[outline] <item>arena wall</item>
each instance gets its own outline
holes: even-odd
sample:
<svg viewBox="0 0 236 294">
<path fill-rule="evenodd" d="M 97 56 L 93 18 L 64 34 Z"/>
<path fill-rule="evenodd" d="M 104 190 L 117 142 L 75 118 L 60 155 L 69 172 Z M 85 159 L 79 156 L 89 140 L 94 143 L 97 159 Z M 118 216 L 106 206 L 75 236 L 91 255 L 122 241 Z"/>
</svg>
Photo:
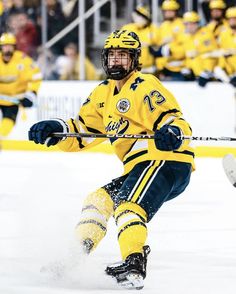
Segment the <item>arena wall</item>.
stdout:
<svg viewBox="0 0 236 294">
<path fill-rule="evenodd" d="M 208 84 L 204 89 L 199 87 L 196 83 L 192 82 L 185 83 L 177 82 L 164 82 L 165 86 L 175 95 L 182 109 L 185 119 L 189 122 L 192 127 L 194 136 L 215 136 L 219 137 L 223 136 L 236 137 L 236 104 L 235 91 L 231 85 L 216 82 Z M 75 116 L 79 109 L 82 102 L 99 82 L 85 82 L 73 81 L 58 82 L 44 81 L 40 90 L 36 107 L 20 112 L 18 118 L 15 128 L 9 137 L 3 143 L 3 149 L 38 150 L 58 150 L 54 147 L 50 148 L 46 148 L 27 141 L 27 136 L 28 130 L 32 124 L 41 119 L 60 117 L 64 119 Z M 221 156 L 226 153 L 235 153 L 236 148 L 236 143 L 225 141 L 212 141 L 208 142 L 204 141 L 192 141 L 193 145 L 196 146 L 196 152 L 198 156 Z M 104 144 L 100 147 L 96 147 L 95 151 L 112 152 L 108 144 Z"/>
</svg>

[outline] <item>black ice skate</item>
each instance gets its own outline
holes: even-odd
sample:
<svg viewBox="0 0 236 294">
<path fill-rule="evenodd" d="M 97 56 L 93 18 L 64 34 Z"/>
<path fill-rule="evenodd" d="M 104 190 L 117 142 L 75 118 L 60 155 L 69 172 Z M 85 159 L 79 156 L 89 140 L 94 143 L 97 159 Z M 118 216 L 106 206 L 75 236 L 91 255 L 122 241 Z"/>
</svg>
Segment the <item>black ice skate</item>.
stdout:
<svg viewBox="0 0 236 294">
<path fill-rule="evenodd" d="M 142 289 L 144 286 L 143 281 L 146 277 L 146 273 L 147 257 L 150 252 L 150 247 L 148 246 L 144 246 L 143 249 L 143 254 L 141 253 L 134 253 L 128 256 L 125 261 L 120 262 L 109 265 L 105 270 L 106 274 L 116 278 L 118 284 L 128 289 Z"/>
</svg>

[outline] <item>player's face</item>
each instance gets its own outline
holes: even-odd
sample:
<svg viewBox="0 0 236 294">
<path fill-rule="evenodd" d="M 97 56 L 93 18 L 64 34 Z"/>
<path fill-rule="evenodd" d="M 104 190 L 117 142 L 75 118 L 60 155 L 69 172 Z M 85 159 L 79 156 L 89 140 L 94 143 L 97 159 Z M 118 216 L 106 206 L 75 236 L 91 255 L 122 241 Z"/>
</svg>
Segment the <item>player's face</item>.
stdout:
<svg viewBox="0 0 236 294">
<path fill-rule="evenodd" d="M 163 16 L 165 20 L 174 20 L 176 17 L 176 11 L 174 10 L 164 10 L 163 12 Z"/>
<path fill-rule="evenodd" d="M 211 18 L 214 20 L 220 20 L 223 16 L 223 10 L 219 9 L 211 9 L 210 14 L 211 14 Z"/>
<path fill-rule="evenodd" d="M 15 46 L 10 44 L 6 44 L 1 46 L 2 55 L 5 60 L 9 60 L 12 56 L 15 50 Z"/>
<path fill-rule="evenodd" d="M 197 30 L 199 26 L 199 24 L 194 22 L 186 22 L 185 24 L 186 32 L 190 34 L 194 34 Z"/>
<path fill-rule="evenodd" d="M 114 67 L 121 66 L 126 70 L 127 70 L 130 68 L 132 60 L 131 59 L 130 55 L 128 51 L 124 49 L 110 49 L 108 55 L 108 67 L 110 68 Z"/>
<path fill-rule="evenodd" d="M 228 21 L 230 26 L 233 30 L 236 30 L 236 17 L 232 17 L 231 19 L 230 17 Z"/>
</svg>

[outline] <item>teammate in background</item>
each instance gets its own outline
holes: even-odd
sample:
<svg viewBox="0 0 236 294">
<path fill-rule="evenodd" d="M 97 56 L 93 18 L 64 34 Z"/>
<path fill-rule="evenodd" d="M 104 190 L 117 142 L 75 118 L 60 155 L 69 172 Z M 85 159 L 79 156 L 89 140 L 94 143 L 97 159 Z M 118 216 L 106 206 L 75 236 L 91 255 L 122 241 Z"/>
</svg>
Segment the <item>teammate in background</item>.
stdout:
<svg viewBox="0 0 236 294">
<path fill-rule="evenodd" d="M 123 30 L 127 30 L 135 32 L 138 36 L 142 45 L 142 51 L 140 59 L 140 63 L 142 64 L 142 72 L 145 73 L 155 73 L 156 71 L 155 59 L 154 58 L 150 53 L 148 48 L 151 46 L 157 45 L 159 33 L 158 27 L 155 24 L 151 23 L 151 17 L 150 12 L 148 8 L 144 6 L 137 6 L 135 10 L 133 11 L 132 15 L 133 23 L 128 24 L 123 26 L 122 28 Z"/>
<path fill-rule="evenodd" d="M 155 134 L 155 140 L 118 138 L 111 138 L 110 142 L 117 156 L 124 163 L 124 174 L 87 196 L 83 205 L 81 217 L 76 229 L 76 233 L 85 252 L 89 253 L 96 248 L 106 233 L 108 220 L 113 214 L 118 228 L 118 238 L 122 259 L 120 264 L 109 265 L 106 269 L 106 273 L 116 278 L 121 285 L 132 288 L 142 288 L 146 272 L 147 255 L 150 249 L 146 244 L 147 232 L 147 224 L 157 212 L 164 202 L 176 197 L 183 192 L 189 183 L 192 170 L 194 169 L 194 155 L 193 150 L 189 145 L 189 140 L 181 141 L 180 135 L 191 135 L 191 128 L 182 116 L 181 110 L 175 98 L 161 83 L 156 77 L 150 74 L 140 73 L 139 59 L 141 52 L 141 44 L 137 35 L 133 32 L 121 30 L 113 32 L 106 40 L 102 54 L 102 65 L 108 79 L 96 87 L 84 103 L 76 119 L 70 119 L 66 122 L 60 119 L 44 120 L 33 125 L 29 131 L 29 140 L 49 146 L 57 144 L 61 150 L 74 152 L 84 150 L 101 143 L 106 139 L 90 138 L 63 138 L 51 137 L 54 132 L 77 132 L 120 134 Z"/>
<path fill-rule="evenodd" d="M 218 49 L 217 43 L 213 34 L 209 30 L 204 27 L 200 27 L 200 16 L 196 12 L 193 11 L 184 13 L 183 18 L 184 23 L 186 29 L 184 34 L 178 36 L 178 41 L 171 42 L 168 46 L 162 47 L 156 52 L 162 56 L 164 50 L 165 56 L 173 56 L 177 57 L 181 60 L 184 60 L 184 66 L 181 71 L 182 75 L 191 77 L 192 76 L 196 77 L 198 82 L 199 86 L 204 87 L 210 81 L 214 79 L 214 69 L 218 61 L 218 57 L 213 55 Z"/>
<path fill-rule="evenodd" d="M 187 69 L 190 69 L 197 78 L 198 86 L 205 87 L 208 82 L 214 80 L 214 69 L 218 62 L 218 58 L 210 54 L 218 49 L 216 40 L 212 32 L 205 28 L 200 26 L 200 16 L 196 12 L 192 11 L 193 12 L 187 12 L 183 15 L 183 19 L 185 26 L 187 34 L 183 36 L 183 47 L 185 54 L 186 61 L 185 62 Z"/>
<path fill-rule="evenodd" d="M 184 60 L 179 59 L 178 54 L 177 56 L 173 55 L 169 56 L 166 53 L 169 44 L 173 42 L 178 42 L 179 35 L 183 34 L 184 30 L 184 26 L 183 21 L 181 17 L 179 17 L 178 13 L 180 6 L 177 1 L 169 0 L 164 0 L 161 7 L 164 20 L 161 24 L 159 28 L 159 32 L 157 38 L 157 48 L 150 46 L 149 50 L 152 55 L 156 58 L 156 66 L 158 70 L 161 79 L 180 80 L 185 80 L 181 74 L 181 70 L 184 65 Z M 162 50 L 162 54 L 160 55 L 156 53 L 157 49 Z"/>
<path fill-rule="evenodd" d="M 164 0 L 161 7 L 163 16 L 163 21 L 159 28 L 160 30 L 159 35 L 160 33 L 160 45 L 161 45 L 169 43 L 175 39 L 177 35 L 183 32 L 184 30 L 184 26 L 182 18 L 178 16 L 178 11 L 180 7 L 177 1 L 171 0 Z"/>
<path fill-rule="evenodd" d="M 225 73 L 228 76 L 230 84 L 232 84 L 235 88 L 236 86 L 236 7 L 232 7 L 227 9 L 226 13 L 226 17 L 229 23 L 229 29 L 221 33 L 219 37 L 219 45 L 222 50 L 222 55 L 219 61 L 219 65 L 220 67 Z"/>
<path fill-rule="evenodd" d="M 225 13 L 226 5 L 224 1 L 220 0 L 212 0 L 214 1 L 210 1 L 209 6 L 210 10 L 211 20 L 206 26 L 214 35 L 216 39 L 217 40 L 218 40 L 219 34 L 224 31 L 228 28 L 228 23 L 226 19 L 225 18 Z"/>
<path fill-rule="evenodd" d="M 30 57 L 26 56 L 23 52 L 16 50 L 16 39 L 14 35 L 9 33 L 3 33 L 0 38 L 0 108 L 2 115 L 0 123 L 0 139 L 9 135 L 15 124 L 17 116 L 19 110 L 19 106 L 26 107 L 31 107 L 37 95 L 37 92 L 40 86 L 42 77 L 38 68 Z"/>
</svg>

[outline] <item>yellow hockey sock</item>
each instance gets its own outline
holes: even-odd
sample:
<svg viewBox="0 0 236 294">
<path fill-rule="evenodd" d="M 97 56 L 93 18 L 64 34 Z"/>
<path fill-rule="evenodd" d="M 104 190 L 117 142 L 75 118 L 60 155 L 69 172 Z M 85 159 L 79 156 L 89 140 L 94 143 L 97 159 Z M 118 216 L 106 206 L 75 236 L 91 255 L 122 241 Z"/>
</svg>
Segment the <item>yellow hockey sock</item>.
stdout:
<svg viewBox="0 0 236 294">
<path fill-rule="evenodd" d="M 110 197 L 110 195 L 103 189 L 101 188 L 89 195 L 88 195 L 84 202 L 83 206 L 80 220 L 76 228 L 76 235 L 79 239 L 81 243 L 86 242 L 86 240 L 91 240 L 93 245 L 92 249 L 96 248 L 99 243 L 105 235 L 107 230 L 107 224 L 108 220 L 113 213 L 113 202 Z"/>
<path fill-rule="evenodd" d="M 125 202 L 120 205 L 115 211 L 115 217 L 116 223 L 118 227 L 118 240 L 123 261 L 127 256 L 133 253 L 143 253 L 143 247 L 145 244 L 147 236 L 147 229 L 145 224 L 147 220 L 146 212 L 140 206 L 135 203 L 129 202 Z"/>
<path fill-rule="evenodd" d="M 10 132 L 11 132 L 13 128 L 15 123 L 14 122 L 12 119 L 7 118 L 3 118 L 1 122 L 0 123 L 0 137 L 4 137 L 8 136 Z"/>
</svg>

